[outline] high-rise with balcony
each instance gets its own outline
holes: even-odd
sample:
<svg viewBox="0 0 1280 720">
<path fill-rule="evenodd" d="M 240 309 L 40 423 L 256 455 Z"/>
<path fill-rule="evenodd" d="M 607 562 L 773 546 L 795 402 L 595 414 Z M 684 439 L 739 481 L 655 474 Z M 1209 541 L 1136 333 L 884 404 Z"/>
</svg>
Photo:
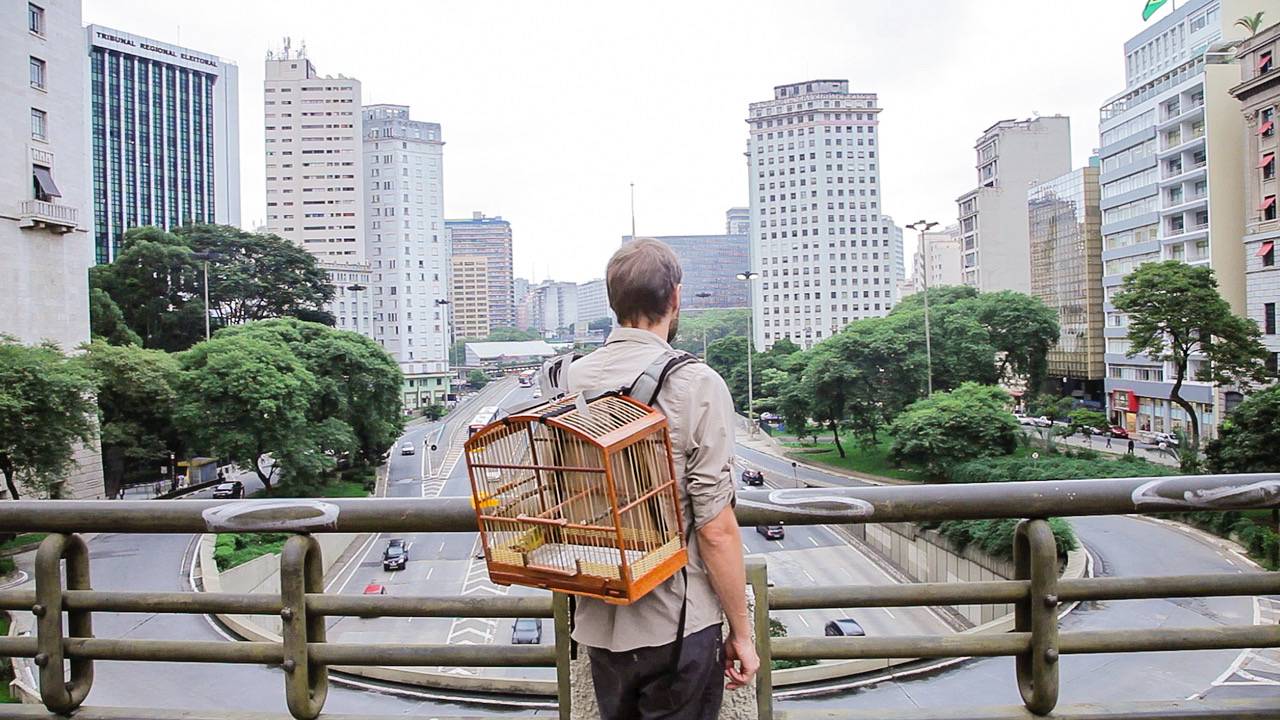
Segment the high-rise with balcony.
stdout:
<svg viewBox="0 0 1280 720">
<path fill-rule="evenodd" d="M 1263 10 L 1268 17 L 1280 16 L 1280 0 L 1193 0 L 1178 7 L 1125 43 L 1126 89 L 1102 106 L 1099 144 L 1102 223 L 1106 369 L 1105 389 L 1111 421 L 1133 432 L 1168 432 L 1190 426 L 1184 410 L 1169 401 L 1174 369 L 1144 356 L 1128 357 L 1128 318 L 1110 305 L 1125 276 L 1143 263 L 1171 259 L 1213 268 L 1222 294 L 1238 314 L 1245 315 L 1242 179 L 1246 160 L 1242 140 L 1246 128 L 1237 101 L 1228 93 L 1241 77 L 1231 45 L 1245 36 L 1234 20 Z M 1196 408 L 1204 438 L 1216 437 L 1225 389 L 1197 381 L 1201 360 L 1193 357 L 1181 395 Z"/>
<path fill-rule="evenodd" d="M 1031 185 L 1060 176 L 1071 169 L 1070 146 L 1070 119 L 1062 116 L 1047 116 L 1024 120 L 1003 120 L 986 129 L 975 144 L 978 187 L 957 199 L 962 251 L 962 281 L 981 291 L 1011 290 L 1025 293 L 1030 291 L 1030 251 L 1026 209 L 1027 189 Z"/>
<path fill-rule="evenodd" d="M 362 172 L 361 85 L 355 78 L 320 76 L 304 51 L 293 51 L 287 41 L 282 51 L 269 53 L 265 62 L 264 113 L 266 176 L 266 230 L 289 240 L 315 256 L 319 261 L 346 264 L 365 262 L 364 179 Z"/>
<path fill-rule="evenodd" d="M 892 223 L 882 215 L 878 106 L 875 93 L 850 93 L 848 80 L 814 80 L 773 87 L 773 98 L 749 104 L 747 151 L 751 230 L 750 235 L 751 269 L 760 275 L 752 283 L 755 346 L 765 350 L 782 337 L 806 347 L 831 336 L 856 319 L 886 315 L 893 305 Z"/>
<path fill-rule="evenodd" d="M 404 376 L 406 409 L 445 402 L 449 387 L 448 355 L 450 340 L 450 250 L 443 217 L 443 142 L 440 124 L 411 119 L 408 105 L 371 105 L 363 108 L 363 164 L 365 196 L 364 206 L 366 257 L 369 264 L 374 332 L 373 337 L 398 361 Z"/>
<path fill-rule="evenodd" d="M 489 329 L 497 327 L 514 327 L 516 323 L 513 271 L 512 225 L 500 216 L 488 217 L 477 211 L 468 219 L 447 220 L 445 224 L 449 235 L 450 248 L 455 254 L 484 257 L 487 261 L 489 272 Z"/>
<path fill-rule="evenodd" d="M 169 228 L 195 223 L 240 224 L 238 66 L 213 55 L 92 24 L 84 29 L 88 46 L 93 225 L 97 263 L 113 261 L 128 228 L 151 225 Z"/>
<path fill-rule="evenodd" d="M 0 267 L 0 334 L 31 345 L 50 340 L 68 354 L 90 339 L 88 270 L 94 261 L 92 226 L 87 210 L 90 205 L 85 102 L 86 65 L 80 1 L 38 2 L 0 0 L 0 92 L 6 101 L 0 105 L 0 243 L 5 252 Z M 74 464 L 59 493 L 64 498 L 100 498 L 104 497 L 102 463 L 95 442 L 75 449 Z M 19 73 L 24 64 L 29 67 L 29 77 Z M 0 498 L 9 496 L 0 482 Z M 20 496 L 29 491 L 19 482 Z"/>
</svg>

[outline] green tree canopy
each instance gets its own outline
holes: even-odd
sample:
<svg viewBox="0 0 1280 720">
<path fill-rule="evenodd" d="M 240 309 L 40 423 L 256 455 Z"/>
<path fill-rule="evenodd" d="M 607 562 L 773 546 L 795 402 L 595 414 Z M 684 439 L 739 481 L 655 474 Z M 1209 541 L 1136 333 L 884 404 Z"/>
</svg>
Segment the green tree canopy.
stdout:
<svg viewBox="0 0 1280 720">
<path fill-rule="evenodd" d="M 973 299 L 978 296 L 978 291 L 974 288 L 967 286 L 939 286 L 930 288 L 927 293 L 931 311 L 935 308 Z M 922 291 L 902 298 L 890 312 L 890 315 L 899 314 L 923 310 L 924 302 L 926 293 Z"/>
<path fill-rule="evenodd" d="M 976 458 L 1006 455 L 1014 451 L 1019 430 L 1017 422 L 1008 410 L 1009 395 L 998 387 L 966 383 L 951 392 L 935 392 L 932 397 L 915 402 L 893 421 L 891 431 L 894 438 L 890 451 L 895 462 L 912 464 L 921 467 L 937 478 L 945 478 L 948 468 Z"/>
<path fill-rule="evenodd" d="M 837 342 L 819 344 L 808 352 L 809 358 L 803 374 L 803 389 L 807 396 L 810 416 L 822 426 L 831 431 L 839 455 L 843 458 L 846 454 L 839 436 L 840 425 L 846 416 L 849 398 L 848 392 L 856 369 L 843 357 Z"/>
<path fill-rule="evenodd" d="M 474 369 L 469 372 L 467 377 L 468 383 L 473 387 L 479 389 L 488 384 L 489 380 L 486 374 L 482 370 Z"/>
<path fill-rule="evenodd" d="M 144 346 L 173 352 L 185 349 L 204 338 L 204 312 L 200 268 L 188 245 L 178 236 L 155 227 L 138 227 L 126 232 L 120 252 L 111 264 L 94 266 L 90 271 L 90 285 L 107 293 L 121 312 L 128 327 L 141 339 Z"/>
<path fill-rule="evenodd" d="M 1047 353 L 1058 342 L 1060 330 L 1057 313 L 1038 298 L 1011 290 L 981 294 L 963 303 L 973 311 L 975 319 L 986 329 L 990 343 L 997 353 L 997 378 L 1025 377 L 1029 389 L 1042 387 L 1047 371 Z"/>
<path fill-rule="evenodd" d="M 683 310 L 680 315 L 678 332 L 672 344 L 675 348 L 700 355 L 703 351 L 704 333 L 708 346 L 723 338 L 737 336 L 745 338 L 747 334 L 750 311 L 746 309 L 728 309 L 712 308 L 700 310 Z M 745 364 L 745 354 L 742 360 Z"/>
<path fill-rule="evenodd" d="M 1280 384 L 1252 394 L 1227 417 L 1219 429 L 1219 436 L 1206 445 L 1206 454 L 1210 470 L 1215 473 L 1245 473 L 1280 472 Z"/>
<path fill-rule="evenodd" d="M 37 491 L 58 498 L 72 463 L 76 444 L 92 444 L 95 435 L 92 376 L 82 362 L 67 357 L 56 345 L 49 343 L 32 346 L 21 344 L 9 336 L 0 335 L 0 467 L 11 499 L 20 499 L 20 487 Z"/>
<path fill-rule="evenodd" d="M 1261 382 L 1266 379 L 1265 362 L 1268 353 L 1258 340 L 1260 333 L 1255 322 L 1234 315 L 1230 306 L 1219 294 L 1213 270 L 1203 266 L 1193 266 L 1174 260 L 1144 264 L 1124 278 L 1122 287 L 1113 300 L 1114 307 L 1129 315 L 1129 357 L 1144 355 L 1153 360 L 1172 364 L 1175 373 L 1169 399 L 1182 408 L 1190 420 L 1191 449 L 1198 448 L 1200 440 L 1199 417 L 1192 404 L 1180 395 L 1185 381 L 1191 379 L 1188 369 L 1193 356 L 1203 356 L 1197 379 L 1223 384 Z"/>
<path fill-rule="evenodd" d="M 90 311 L 91 337 L 99 338 L 112 345 L 142 345 L 142 339 L 129 327 L 121 310 L 108 293 L 100 288 L 95 287 L 90 289 Z"/>
</svg>

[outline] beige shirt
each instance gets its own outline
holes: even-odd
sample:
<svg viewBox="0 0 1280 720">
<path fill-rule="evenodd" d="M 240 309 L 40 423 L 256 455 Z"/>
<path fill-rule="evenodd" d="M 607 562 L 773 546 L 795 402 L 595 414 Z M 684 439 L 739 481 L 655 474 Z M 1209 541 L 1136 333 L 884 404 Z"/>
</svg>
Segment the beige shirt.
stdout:
<svg viewBox="0 0 1280 720">
<path fill-rule="evenodd" d="M 686 635 L 720 623 L 723 612 L 700 556 L 696 531 L 734 503 L 735 489 L 732 472 L 734 414 L 730 395 L 724 380 L 706 364 L 696 363 L 683 366 L 666 377 L 655 406 L 668 418 L 678 488 L 680 492 L 689 554 Z M 619 652 L 642 647 L 660 646 L 674 641 L 680 609 L 685 595 L 680 573 L 629 606 L 619 606 L 588 598 L 578 599 L 573 639 L 585 646 Z M 671 346 L 651 332 L 632 328 L 616 328 L 605 345 L 569 366 L 569 392 L 580 392 L 589 397 L 628 386 Z"/>
</svg>

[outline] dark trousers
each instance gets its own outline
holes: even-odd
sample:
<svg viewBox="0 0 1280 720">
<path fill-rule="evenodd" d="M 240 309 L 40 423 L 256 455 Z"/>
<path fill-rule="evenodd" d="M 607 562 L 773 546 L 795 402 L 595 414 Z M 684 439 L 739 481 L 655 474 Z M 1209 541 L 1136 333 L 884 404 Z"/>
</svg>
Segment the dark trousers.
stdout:
<svg viewBox="0 0 1280 720">
<path fill-rule="evenodd" d="M 718 715 L 723 695 L 723 650 L 720 625 L 714 625 L 687 636 L 684 640 L 677 669 L 673 672 L 672 656 L 674 643 L 616 653 L 595 648 L 588 648 L 593 682 L 602 720 L 714 720 Z"/>
</svg>

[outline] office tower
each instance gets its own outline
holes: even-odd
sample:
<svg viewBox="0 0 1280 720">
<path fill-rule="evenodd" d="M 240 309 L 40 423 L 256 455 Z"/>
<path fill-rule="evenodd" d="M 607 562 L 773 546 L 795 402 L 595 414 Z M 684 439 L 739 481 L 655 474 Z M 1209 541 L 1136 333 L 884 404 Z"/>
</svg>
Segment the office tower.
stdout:
<svg viewBox="0 0 1280 720">
<path fill-rule="evenodd" d="M 681 265 L 682 273 L 681 309 L 730 308 L 747 308 L 749 301 L 748 288 L 744 282 L 736 279 L 736 275 L 750 269 L 750 253 L 749 240 L 746 235 L 691 235 L 657 236 L 652 238 L 667 244 L 674 251 Z M 629 235 L 622 238 L 623 245 L 633 239 Z"/>
<path fill-rule="evenodd" d="M 961 244 L 958 225 L 952 225 L 943 230 L 923 233 L 920 244 L 913 256 L 913 276 L 907 284 L 910 294 L 923 291 L 926 287 L 935 288 L 962 284 L 961 261 Z"/>
<path fill-rule="evenodd" d="M 753 282 L 754 343 L 762 351 L 783 337 L 806 347 L 834 334 L 855 319 L 884 316 L 893 306 L 892 225 L 881 214 L 877 96 L 873 93 L 849 93 L 847 80 L 815 80 L 774 87 L 773 98 L 749 104 L 747 153 L 751 217 L 751 269 L 760 274 Z"/>
<path fill-rule="evenodd" d="M 576 291 L 577 301 L 577 335 L 584 335 L 588 330 L 588 325 L 593 321 L 610 318 L 612 315 L 608 300 L 606 285 L 604 279 L 596 279 L 583 283 L 579 283 Z"/>
<path fill-rule="evenodd" d="M 0 192 L 5 208 L 0 214 L 0 244 L 4 249 L 4 261 L 0 263 L 0 332 L 28 345 L 51 340 L 68 354 L 89 340 L 88 269 L 94 262 L 86 152 L 85 57 L 80 1 L 27 3 L 5 0 L 0 32 L 0 65 L 6 68 L 5 102 L 0 107 Z M 75 450 L 72 465 L 59 494 L 62 498 L 104 498 L 102 465 L 96 440 Z M 29 80 L 19 79 L 22 64 L 30 66 Z M 29 498 L 31 490 L 19 484 L 19 491 Z M 0 496 L 9 496 L 0 482 Z"/>
<path fill-rule="evenodd" d="M 963 282 L 982 291 L 1012 290 L 1027 293 L 1030 289 L 1030 264 L 1026 201 L 1028 187 L 1068 172 L 1071 168 L 1069 117 L 1053 116 L 1021 120 L 1003 120 L 986 129 L 975 145 L 978 187 L 957 199 L 963 256 Z"/>
<path fill-rule="evenodd" d="M 1027 208 L 1029 223 L 1031 275 L 1031 293 L 1056 312 L 1060 328 L 1059 339 L 1047 355 L 1047 381 L 1063 394 L 1099 403 L 1103 396 L 1104 360 L 1101 270 L 1101 211 L 1099 205 L 1098 166 L 1087 166 L 1033 187 L 1028 191 Z"/>
<path fill-rule="evenodd" d="M 375 339 L 397 360 L 405 377 L 405 401 L 408 409 L 445 401 L 449 387 L 450 312 L 459 310 L 449 306 L 450 252 L 443 217 L 443 143 L 440 124 L 411 119 L 408 105 L 373 105 L 362 108 L 363 141 L 365 244 L 366 261 L 370 264 Z"/>
<path fill-rule="evenodd" d="M 94 24 L 84 28 L 88 48 L 93 224 L 97 263 L 110 263 L 118 253 L 124 233 L 131 227 L 155 225 L 168 229 L 196 223 L 240 224 L 238 66 L 209 54 Z"/>
<path fill-rule="evenodd" d="M 1237 314 L 1246 314 L 1244 270 L 1245 201 L 1241 179 L 1246 166 L 1243 139 L 1246 130 L 1238 102 L 1228 93 L 1241 79 L 1231 44 L 1244 37 L 1245 31 L 1234 24 L 1237 18 L 1263 10 L 1268 18 L 1280 16 L 1280 0 L 1191 0 L 1159 19 L 1124 44 L 1126 88 L 1102 105 L 1099 143 L 1103 249 L 1103 277 L 1107 376 L 1104 382 L 1111 421 L 1134 432 L 1166 432 L 1190 427 L 1183 410 L 1169 401 L 1174 369 L 1144 356 L 1128 357 L 1127 318 L 1109 303 L 1126 275 L 1145 262 L 1174 259 L 1213 268 L 1222 294 Z M 1181 394 L 1199 413 L 1202 436 L 1209 440 L 1217 435 L 1224 389 L 1194 379 L 1200 362 L 1194 358 Z"/>
<path fill-rule="evenodd" d="M 452 250 L 455 254 L 486 257 L 489 269 L 489 321 L 490 329 L 498 327 L 515 327 L 516 321 L 513 275 L 512 230 L 510 223 L 501 217 L 486 217 L 482 212 L 474 212 L 471 219 L 446 220 Z"/>
<path fill-rule="evenodd" d="M 450 299 L 454 334 L 459 338 L 481 339 L 488 337 L 490 329 L 489 322 L 490 312 L 489 303 L 488 267 L 487 258 L 480 256 L 454 254 L 452 258 L 452 267 Z"/>
</svg>

